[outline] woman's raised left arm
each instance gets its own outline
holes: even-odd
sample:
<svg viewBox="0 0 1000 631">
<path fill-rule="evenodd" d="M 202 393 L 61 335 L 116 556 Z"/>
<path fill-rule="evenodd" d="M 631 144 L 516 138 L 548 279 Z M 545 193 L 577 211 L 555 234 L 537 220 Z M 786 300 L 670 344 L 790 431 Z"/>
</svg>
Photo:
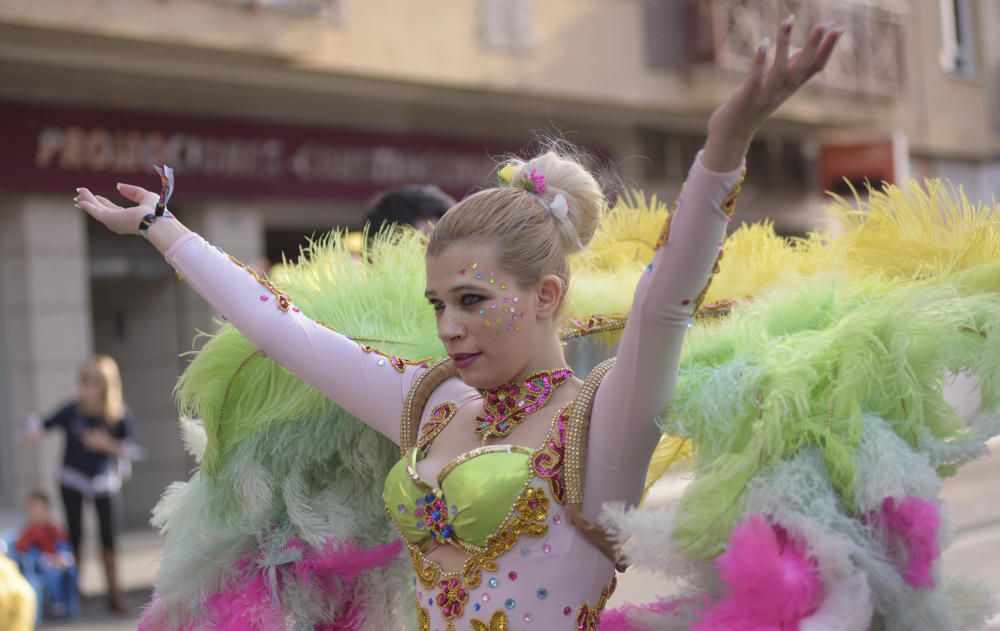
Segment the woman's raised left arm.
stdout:
<svg viewBox="0 0 1000 631">
<path fill-rule="evenodd" d="M 792 22 L 789 18 L 780 26 L 774 63 L 767 69 L 767 42 L 759 46 L 750 74 L 733 96 L 709 117 L 707 142 L 692 166 L 674 212 L 663 231 L 654 259 L 639 283 L 614 367 L 609 371 L 595 397 L 588 442 L 584 514 L 594 519 L 605 501 L 616 499 L 636 504 L 640 498 L 646 470 L 660 433 L 654 421 L 671 402 L 685 334 L 722 256 L 722 244 L 727 223 L 731 218 L 744 173 L 744 156 L 756 130 L 773 111 L 825 65 L 840 35 L 838 30 L 815 26 L 803 48 L 790 58 L 788 53 Z"/>
</svg>

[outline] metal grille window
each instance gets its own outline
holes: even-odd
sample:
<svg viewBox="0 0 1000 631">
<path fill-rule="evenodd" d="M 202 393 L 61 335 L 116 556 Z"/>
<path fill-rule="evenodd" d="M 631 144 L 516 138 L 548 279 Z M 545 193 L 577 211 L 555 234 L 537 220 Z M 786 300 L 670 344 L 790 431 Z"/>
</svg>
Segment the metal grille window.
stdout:
<svg viewBox="0 0 1000 631">
<path fill-rule="evenodd" d="M 479 0 L 479 33 L 484 44 L 497 48 L 513 50 L 529 50 L 535 46 L 534 0 Z"/>
<path fill-rule="evenodd" d="M 732 0 L 706 0 L 697 5 L 709 13 L 714 49 L 713 58 L 718 68 L 744 73 L 749 69 L 756 48 L 765 37 L 773 37 L 774 27 L 788 14 L 794 13 L 800 26 L 832 21 L 846 30 L 825 71 L 813 80 L 813 84 L 875 96 L 896 98 L 900 95 L 904 79 L 903 71 L 905 14 L 896 2 L 888 0 L 758 0 L 743 2 Z M 792 49 L 802 46 L 809 29 L 799 27 L 792 35 Z"/>
<path fill-rule="evenodd" d="M 648 161 L 644 176 L 653 180 L 683 181 L 687 174 L 689 168 L 697 153 L 704 146 L 705 138 L 704 134 L 693 134 L 652 129 L 641 129 L 640 134 L 643 150 L 642 154 Z"/>
</svg>

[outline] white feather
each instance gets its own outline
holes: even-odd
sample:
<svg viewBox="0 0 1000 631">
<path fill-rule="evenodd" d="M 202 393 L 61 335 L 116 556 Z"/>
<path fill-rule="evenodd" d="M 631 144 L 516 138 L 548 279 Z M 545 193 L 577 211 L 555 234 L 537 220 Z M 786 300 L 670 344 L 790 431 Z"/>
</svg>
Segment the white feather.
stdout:
<svg viewBox="0 0 1000 631">
<path fill-rule="evenodd" d="M 200 464 L 207 445 L 207 435 L 200 419 L 195 419 L 184 417 L 180 417 L 180 425 L 183 444 L 186 451 L 195 458 L 196 462 Z"/>
</svg>

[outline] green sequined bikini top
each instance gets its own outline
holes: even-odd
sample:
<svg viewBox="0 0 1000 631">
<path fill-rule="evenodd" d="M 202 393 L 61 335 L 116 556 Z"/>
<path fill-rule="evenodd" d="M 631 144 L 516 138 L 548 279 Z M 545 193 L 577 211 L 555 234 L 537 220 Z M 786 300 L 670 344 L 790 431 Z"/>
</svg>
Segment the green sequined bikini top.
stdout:
<svg viewBox="0 0 1000 631">
<path fill-rule="evenodd" d="M 614 561 L 615 555 L 613 542 L 603 530 L 583 517 L 583 455 L 593 395 L 613 360 L 602 362 L 588 377 L 576 401 L 559 411 L 552 423 L 560 427 L 558 463 L 561 473 L 544 468 L 553 466 L 551 444 L 538 450 L 516 445 L 491 445 L 475 449 L 459 456 L 442 469 L 435 484 L 423 479 L 416 471 L 417 462 L 424 458 L 426 447 L 455 414 L 457 406 L 449 401 L 433 408 L 430 419 L 423 427 L 418 442 L 416 424 L 426 401 L 436 387 L 457 373 L 449 360 L 444 360 L 424 372 L 415 382 L 404 405 L 400 439 L 401 458 L 388 473 L 383 490 L 383 498 L 388 514 L 409 544 L 426 551 L 445 541 L 474 554 L 487 546 L 487 541 L 508 519 L 519 497 L 537 473 L 550 478 L 557 501 L 564 506 L 567 517 L 591 542 Z M 566 460 L 563 466 L 563 448 Z"/>
<path fill-rule="evenodd" d="M 416 463 L 424 457 L 427 443 L 413 446 L 389 473 L 382 492 L 389 514 L 402 534 L 410 543 L 422 548 L 447 541 L 462 548 L 486 546 L 487 538 L 503 524 L 516 500 L 533 476 L 531 465 L 532 449 L 515 445 L 492 445 L 479 448 L 461 455 L 442 469 L 435 484 L 425 480 L 416 472 Z"/>
</svg>

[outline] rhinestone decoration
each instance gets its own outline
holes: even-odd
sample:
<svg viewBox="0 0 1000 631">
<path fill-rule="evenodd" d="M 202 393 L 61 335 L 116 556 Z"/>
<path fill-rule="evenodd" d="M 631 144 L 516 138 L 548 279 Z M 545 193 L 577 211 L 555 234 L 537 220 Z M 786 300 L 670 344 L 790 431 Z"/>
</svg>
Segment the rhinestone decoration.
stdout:
<svg viewBox="0 0 1000 631">
<path fill-rule="evenodd" d="M 531 413 L 544 406 L 554 391 L 573 376 L 573 371 L 569 369 L 560 369 L 553 371 L 543 371 L 530 375 L 525 381 L 506 384 L 495 388 L 484 389 L 480 391 L 484 400 L 483 412 L 475 418 L 476 425 L 475 432 L 482 437 L 484 443 L 489 437 L 505 437 Z"/>
<path fill-rule="evenodd" d="M 422 447 L 428 445 L 447 424 L 453 417 L 457 410 L 457 406 L 454 402 L 446 401 L 434 407 L 429 418 L 421 427 L 420 434 L 417 443 Z"/>
<path fill-rule="evenodd" d="M 532 455 L 532 467 L 537 475 L 548 480 L 554 500 L 563 504 L 565 493 L 565 485 L 562 473 L 563 462 L 565 458 L 567 412 L 564 408 L 556 419 L 556 430 L 547 437 L 543 446 Z M 558 515 L 553 515 L 553 520 L 557 521 Z"/>
<path fill-rule="evenodd" d="M 592 607 L 587 603 L 583 603 L 576 617 L 576 629 L 579 631 L 599 631 L 599 624 L 601 615 L 608 601 L 615 590 L 617 585 L 617 578 L 612 576 L 611 582 L 603 588 L 597 605 Z M 566 609 L 564 609 L 564 614 L 566 613 Z"/>
<path fill-rule="evenodd" d="M 448 513 L 447 504 L 441 492 L 437 490 L 432 493 L 428 493 L 423 499 L 423 506 L 415 511 L 417 527 L 422 530 L 426 528 L 433 539 L 443 542 L 452 536 L 453 530 L 448 521 Z"/>
<path fill-rule="evenodd" d="M 459 579 L 454 578 L 446 580 L 442 580 L 439 584 L 441 590 L 436 597 L 437 604 L 446 620 L 452 620 L 462 616 L 464 612 L 464 605 L 468 601 L 469 595 Z"/>
</svg>

